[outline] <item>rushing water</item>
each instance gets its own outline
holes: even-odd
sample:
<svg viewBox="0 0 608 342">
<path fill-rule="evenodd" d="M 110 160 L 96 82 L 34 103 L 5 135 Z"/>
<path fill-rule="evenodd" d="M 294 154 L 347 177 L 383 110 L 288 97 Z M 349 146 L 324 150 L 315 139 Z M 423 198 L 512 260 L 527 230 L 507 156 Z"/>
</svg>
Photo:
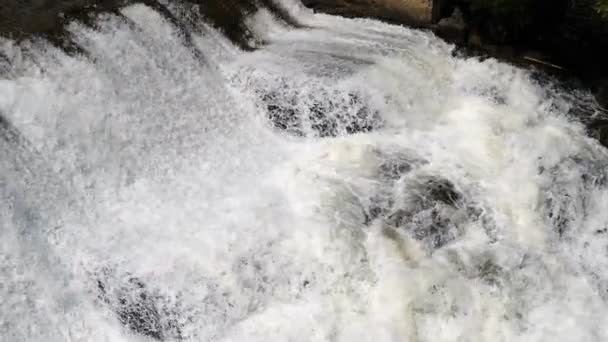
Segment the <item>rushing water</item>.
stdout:
<svg viewBox="0 0 608 342">
<path fill-rule="evenodd" d="M 245 53 L 201 20 L 188 20 L 188 10 L 171 6 L 174 16 L 194 25 L 187 36 L 149 6 L 133 5 L 116 14 L 101 15 L 94 27 L 75 22 L 67 28 L 84 53 L 69 55 L 42 40 L 0 43 L 0 341 L 31 341 L 608 341 L 608 153 L 568 114 L 574 106 L 589 105 L 586 92 L 567 93 L 526 71 L 491 59 L 455 58 L 451 47 L 429 33 L 367 20 L 355 20 L 313 14 L 289 2 L 285 5 L 303 27 L 293 29 L 262 8 L 245 19 L 257 50 Z"/>
</svg>

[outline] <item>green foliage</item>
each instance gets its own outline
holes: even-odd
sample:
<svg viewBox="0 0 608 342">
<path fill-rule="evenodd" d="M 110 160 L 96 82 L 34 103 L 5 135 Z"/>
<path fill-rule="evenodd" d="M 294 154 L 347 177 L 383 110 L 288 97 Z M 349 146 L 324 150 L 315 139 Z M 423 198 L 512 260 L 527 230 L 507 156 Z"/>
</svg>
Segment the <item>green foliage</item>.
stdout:
<svg viewBox="0 0 608 342">
<path fill-rule="evenodd" d="M 597 0 L 595 5 L 594 8 L 597 12 L 599 14 L 603 17 L 603 18 L 608 19 L 608 0 Z"/>
</svg>

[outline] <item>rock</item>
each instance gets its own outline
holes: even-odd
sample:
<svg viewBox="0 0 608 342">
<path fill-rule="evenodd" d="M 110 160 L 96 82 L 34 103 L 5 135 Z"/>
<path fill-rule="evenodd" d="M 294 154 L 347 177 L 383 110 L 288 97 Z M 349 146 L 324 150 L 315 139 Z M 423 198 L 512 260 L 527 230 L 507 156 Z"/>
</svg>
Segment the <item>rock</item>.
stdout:
<svg viewBox="0 0 608 342">
<path fill-rule="evenodd" d="M 180 317 L 180 313 L 171 303 L 175 302 L 175 298 L 168 298 L 153 290 L 140 279 L 129 274 L 115 274 L 111 269 L 103 269 L 96 281 L 98 294 L 98 298 L 115 313 L 119 322 L 134 333 L 156 340 L 161 341 L 168 339 L 177 340 L 182 339 L 182 325 L 177 318 Z"/>
<path fill-rule="evenodd" d="M 606 124 L 598 129 L 599 136 L 599 140 L 602 145 L 606 147 L 608 147 L 608 124 Z"/>
<path fill-rule="evenodd" d="M 303 0 L 304 5 L 317 11 L 349 17 L 368 17 L 397 22 L 415 26 L 428 26 L 435 20 L 438 12 L 436 9 L 441 0 Z"/>
<path fill-rule="evenodd" d="M 291 135 L 298 136 L 333 137 L 351 134 L 369 132 L 383 126 L 383 122 L 378 111 L 370 108 L 363 95 L 358 92 L 320 87 L 312 93 L 303 93 L 295 87 L 287 83 L 283 83 L 278 89 L 267 89 L 258 91 L 262 103 L 266 108 L 268 118 L 274 127 Z"/>
<path fill-rule="evenodd" d="M 79 49 L 70 40 L 69 34 L 64 29 L 65 24 L 73 20 L 77 20 L 86 23 L 93 23 L 97 14 L 103 12 L 112 12 L 119 15 L 118 11 L 121 7 L 134 3 L 141 3 L 154 9 L 175 26 L 183 37 L 186 45 L 193 46 L 188 25 L 177 18 L 167 7 L 167 1 L 157 0 L 0 0 L 0 36 L 18 39 L 25 39 L 33 35 L 41 36 L 67 51 Z M 302 27 L 296 19 L 284 7 L 272 0 L 180 0 L 179 2 L 188 8 L 192 20 L 204 20 L 222 32 L 230 39 L 244 49 L 251 50 L 255 48 L 254 37 L 245 23 L 245 18 L 260 8 L 264 8 L 268 10 L 278 19 L 291 26 Z M 193 49 L 195 55 L 200 55 L 197 51 Z"/>
<path fill-rule="evenodd" d="M 383 162 L 380 166 L 380 174 L 382 179 L 390 180 L 395 181 L 402 177 L 405 174 L 411 171 L 412 167 L 412 161 L 405 158 L 395 158 L 393 159 L 389 159 Z"/>
<path fill-rule="evenodd" d="M 604 80 L 599 82 L 598 88 L 596 92 L 595 93 L 595 97 L 599 105 L 606 109 L 608 109 L 608 80 Z"/>
<path fill-rule="evenodd" d="M 450 17 L 441 19 L 438 23 L 435 32 L 438 36 L 449 42 L 462 45 L 467 42 L 467 35 L 468 27 L 464 19 L 462 11 L 458 8 L 456 8 Z"/>
<path fill-rule="evenodd" d="M 604 119 L 597 119 L 587 124 L 587 127 L 590 135 L 598 140 L 603 146 L 608 147 L 608 120 Z"/>
<path fill-rule="evenodd" d="M 385 223 L 390 227 L 402 230 L 410 234 L 415 239 L 420 241 L 431 250 L 440 248 L 454 239 L 459 234 L 458 227 L 462 220 L 466 219 L 459 210 L 459 203 L 462 199 L 462 195 L 456 191 L 455 187 L 450 181 L 439 178 L 430 179 L 407 187 L 408 192 L 401 201 L 396 201 L 385 217 Z"/>
</svg>

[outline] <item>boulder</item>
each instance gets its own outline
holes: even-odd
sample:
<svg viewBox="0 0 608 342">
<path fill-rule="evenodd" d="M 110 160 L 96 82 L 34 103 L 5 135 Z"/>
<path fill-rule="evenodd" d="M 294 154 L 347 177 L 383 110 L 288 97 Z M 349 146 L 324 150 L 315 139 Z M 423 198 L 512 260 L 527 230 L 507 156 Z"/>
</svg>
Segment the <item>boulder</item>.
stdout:
<svg viewBox="0 0 608 342">
<path fill-rule="evenodd" d="M 462 12 L 459 8 L 455 8 L 451 16 L 450 17 L 441 19 L 438 23 L 436 27 L 435 32 L 438 36 L 449 42 L 461 45 L 466 43 L 467 37 L 468 26 L 465 20 Z"/>
<path fill-rule="evenodd" d="M 416 26 L 428 26 L 434 22 L 438 14 L 437 7 L 440 0 L 303 0 L 304 5 L 317 11 L 349 17 L 363 17 L 374 18 Z"/>
</svg>

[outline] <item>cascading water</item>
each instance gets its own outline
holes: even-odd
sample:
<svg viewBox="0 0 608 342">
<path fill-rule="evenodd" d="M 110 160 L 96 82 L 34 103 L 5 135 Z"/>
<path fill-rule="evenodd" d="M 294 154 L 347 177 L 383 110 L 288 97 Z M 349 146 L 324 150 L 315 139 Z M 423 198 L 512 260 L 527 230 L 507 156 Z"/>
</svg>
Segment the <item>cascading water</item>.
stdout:
<svg viewBox="0 0 608 342">
<path fill-rule="evenodd" d="M 0 340 L 8 341 L 608 341 L 608 169 L 608 152 L 586 134 L 583 125 L 567 115 L 573 106 L 588 105 L 586 92 L 563 92 L 557 87 L 536 81 L 533 73 L 489 59 L 453 57 L 452 48 L 429 33 L 376 22 L 313 14 L 291 3 L 281 4 L 303 27 L 291 28 L 263 7 L 244 19 L 257 50 L 244 52 L 203 21 L 189 20 L 187 8 L 169 6 L 176 19 L 195 25 L 187 35 L 153 8 L 138 3 L 113 14 L 101 14 L 93 27 L 74 21 L 67 29 L 83 53 L 70 55 L 41 40 L 26 42 L 2 41 L 0 53 L 0 258 Z"/>
</svg>

